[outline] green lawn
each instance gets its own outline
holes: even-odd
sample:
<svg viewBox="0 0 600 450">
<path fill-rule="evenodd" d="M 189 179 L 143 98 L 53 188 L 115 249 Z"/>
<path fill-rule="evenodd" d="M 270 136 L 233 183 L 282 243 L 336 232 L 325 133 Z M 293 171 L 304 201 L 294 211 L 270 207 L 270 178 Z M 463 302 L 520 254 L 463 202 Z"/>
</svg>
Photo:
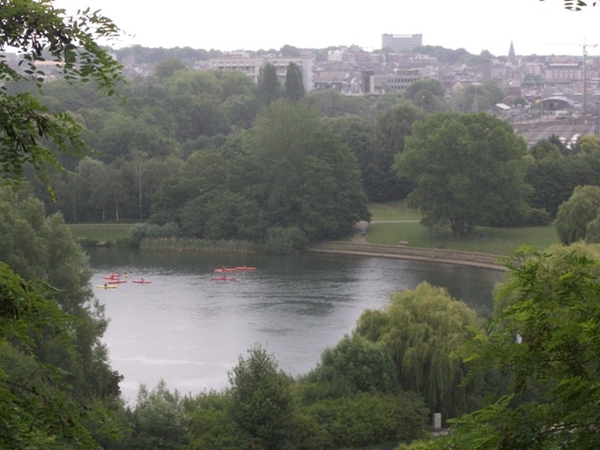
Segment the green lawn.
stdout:
<svg viewBox="0 0 600 450">
<path fill-rule="evenodd" d="M 444 248 L 492 254 L 509 255 L 515 252 L 520 246 L 527 245 L 542 250 L 553 244 L 558 244 L 559 240 L 553 226 L 517 228 L 502 228 L 478 227 L 473 235 L 459 239 L 453 237 L 450 232 L 446 232 L 438 234 L 431 234 L 417 222 L 409 223 L 374 223 L 369 225 L 367 232 L 367 242 L 375 244 L 394 245 L 406 240 L 411 247 Z"/>
<path fill-rule="evenodd" d="M 73 235 L 76 239 L 86 239 L 96 241 L 110 241 L 114 242 L 121 239 L 127 239 L 128 231 L 131 228 L 132 224 L 82 224 L 68 225 Z"/>
<path fill-rule="evenodd" d="M 515 228 L 504 228 L 478 227 L 475 233 L 470 236 L 459 239 L 454 238 L 449 231 L 436 234 L 429 233 L 419 222 L 399 222 L 403 221 L 420 221 L 420 212 L 408 208 L 405 201 L 381 204 L 370 204 L 369 209 L 372 215 L 372 223 L 368 225 L 367 236 L 367 242 L 375 244 L 394 245 L 407 241 L 409 246 L 432 248 L 444 248 L 492 254 L 509 255 L 515 252 L 520 246 L 527 245 L 542 250 L 551 245 L 560 243 L 554 226 Z"/>
<path fill-rule="evenodd" d="M 404 201 L 399 201 L 397 202 L 391 202 L 383 204 L 369 204 L 369 210 L 372 215 L 372 221 L 404 220 L 420 220 L 421 216 L 419 211 L 409 209 Z"/>
</svg>

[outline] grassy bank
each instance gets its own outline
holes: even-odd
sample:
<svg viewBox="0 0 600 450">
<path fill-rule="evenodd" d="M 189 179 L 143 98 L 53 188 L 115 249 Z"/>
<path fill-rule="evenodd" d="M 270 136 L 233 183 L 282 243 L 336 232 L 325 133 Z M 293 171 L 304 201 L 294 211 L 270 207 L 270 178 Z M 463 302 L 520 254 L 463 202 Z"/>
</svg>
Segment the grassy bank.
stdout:
<svg viewBox="0 0 600 450">
<path fill-rule="evenodd" d="M 68 225 L 73 235 L 76 239 L 89 241 L 102 242 L 116 242 L 126 240 L 128 236 L 128 232 L 132 224 L 75 224 L 73 225 Z"/>
<path fill-rule="evenodd" d="M 430 233 L 417 222 L 392 222 L 396 221 L 420 220 L 419 213 L 408 209 L 402 201 L 383 205 L 371 205 L 370 210 L 373 216 L 367 232 L 367 242 L 372 244 L 397 245 L 402 241 L 413 247 L 442 248 L 502 255 L 510 255 L 523 245 L 527 245 L 540 249 L 544 249 L 551 245 L 560 243 L 554 226 L 513 228 L 478 227 L 475 233 L 467 237 L 456 239 L 449 231 L 435 234 Z"/>
<path fill-rule="evenodd" d="M 499 255 L 509 255 L 525 244 L 540 249 L 544 249 L 559 242 L 554 226 L 518 228 L 503 228 L 479 227 L 475 233 L 468 237 L 457 239 L 448 232 L 432 234 L 419 224 L 420 212 L 409 209 L 404 202 L 392 202 L 384 204 L 371 204 L 369 208 L 372 214 L 372 222 L 368 227 L 367 242 L 373 244 L 394 245 L 407 241 L 410 247 L 442 248 Z M 78 224 L 69 226 L 75 238 L 89 242 L 103 242 L 114 243 L 127 241 L 128 232 L 132 224 Z M 185 241 L 185 250 L 216 248 L 223 248 L 222 243 L 188 240 L 179 240 L 176 247 L 182 249 L 181 243 Z M 146 242 L 146 249 L 161 246 L 166 249 L 173 242 Z M 235 244 L 236 249 L 240 249 L 239 244 Z"/>
</svg>

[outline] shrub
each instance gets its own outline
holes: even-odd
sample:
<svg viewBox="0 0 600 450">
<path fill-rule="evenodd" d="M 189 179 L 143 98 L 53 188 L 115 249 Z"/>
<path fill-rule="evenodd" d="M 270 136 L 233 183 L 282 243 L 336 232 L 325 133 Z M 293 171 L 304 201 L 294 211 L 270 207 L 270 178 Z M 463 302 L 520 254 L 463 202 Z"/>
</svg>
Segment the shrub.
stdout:
<svg viewBox="0 0 600 450">
<path fill-rule="evenodd" d="M 267 236 L 262 249 L 265 253 L 272 254 L 289 254 L 301 250 L 307 246 L 308 241 L 304 233 L 298 227 L 290 227 L 286 228 L 280 227 L 274 227 L 267 230 Z"/>
</svg>

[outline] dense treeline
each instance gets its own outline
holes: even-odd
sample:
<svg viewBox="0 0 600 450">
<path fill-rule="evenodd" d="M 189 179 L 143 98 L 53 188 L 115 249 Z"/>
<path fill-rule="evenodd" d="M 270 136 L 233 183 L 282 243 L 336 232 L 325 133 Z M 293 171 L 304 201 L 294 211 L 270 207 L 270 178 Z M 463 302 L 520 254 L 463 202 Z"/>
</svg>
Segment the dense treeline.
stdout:
<svg viewBox="0 0 600 450">
<path fill-rule="evenodd" d="M 153 236 L 179 236 L 216 240 L 223 239 L 246 240 L 276 251 L 288 251 L 315 240 L 341 237 L 357 220 L 368 220 L 366 201 L 379 202 L 419 197 L 417 173 L 413 169 L 401 171 L 400 158 L 409 139 L 416 143 L 411 150 L 422 158 L 423 138 L 412 137 L 414 124 L 429 122 L 423 130 L 439 129 L 443 153 L 466 155 L 467 149 L 450 150 L 441 117 L 449 117 L 458 126 L 460 116 L 438 116 L 440 110 L 471 111 L 473 105 L 495 104 L 505 93 L 493 82 L 467 88 L 448 101 L 439 82 L 425 79 L 412 84 L 402 96 L 386 95 L 375 98 L 343 96 L 333 91 L 304 93 L 298 67 L 290 66 L 285 84 L 280 84 L 270 66 L 263 67 L 257 84 L 244 74 L 190 70 L 177 60 L 165 59 L 155 67 L 155 76 L 130 80 L 120 88 L 124 99 L 103 97 L 89 85 L 74 86 L 60 80 L 46 85 L 44 98 L 53 112 L 68 112 L 90 131 L 87 139 L 93 152 L 81 161 L 63 154 L 62 161 L 67 170 L 52 176 L 54 203 L 42 185 L 32 181 L 35 194 L 44 200 L 49 212 L 61 212 L 67 222 L 140 221 L 155 225 Z M 576 185 L 597 185 L 598 145 L 589 135 L 571 149 L 554 137 L 518 153 L 521 162 L 511 161 L 512 169 L 490 170 L 499 160 L 481 161 L 479 149 L 502 142 L 491 134 L 488 139 L 469 131 L 469 154 L 452 175 L 457 187 L 461 177 L 476 182 L 463 172 L 466 166 L 482 167 L 499 180 L 494 191 L 462 187 L 471 195 L 480 194 L 480 201 L 464 197 L 458 219 L 452 218 L 458 237 L 478 225 L 517 226 L 546 224 L 555 218 L 560 204 L 569 198 Z M 512 148 L 523 147 L 508 127 L 480 116 L 469 120 L 505 135 Z M 444 225 L 450 214 L 423 214 L 431 229 Z M 417 209 L 439 211 L 422 201 L 412 202 Z M 516 184 L 502 181 L 510 172 L 522 179 Z M 435 198 L 450 194 L 446 183 Z M 491 149 L 492 154 L 506 155 L 505 149 Z M 481 214 L 474 214 L 473 204 L 480 205 Z M 439 160 L 440 168 L 450 166 Z M 427 170 L 435 165 L 432 159 Z"/>
</svg>

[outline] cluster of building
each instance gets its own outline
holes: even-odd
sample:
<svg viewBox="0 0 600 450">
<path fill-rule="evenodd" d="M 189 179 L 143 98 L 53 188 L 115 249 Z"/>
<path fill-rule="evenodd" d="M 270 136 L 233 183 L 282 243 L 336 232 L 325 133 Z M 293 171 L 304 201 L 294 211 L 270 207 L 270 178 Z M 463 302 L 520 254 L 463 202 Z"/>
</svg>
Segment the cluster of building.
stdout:
<svg viewBox="0 0 600 450">
<path fill-rule="evenodd" d="M 382 34 L 381 49 L 369 50 L 353 45 L 325 51 L 301 51 L 298 56 L 289 57 L 279 54 L 254 54 L 248 51 L 228 52 L 209 59 L 195 62 L 193 67 L 199 70 L 218 70 L 242 72 L 257 81 L 261 67 L 268 63 L 274 66 L 283 84 L 288 66 L 292 62 L 301 69 L 305 91 L 332 89 L 346 95 L 376 95 L 388 93 L 400 94 L 411 84 L 422 79 L 436 79 L 443 85 L 449 98 L 461 89 L 494 80 L 508 92 L 506 99 L 495 106 L 495 113 L 509 120 L 525 134 L 530 133 L 530 143 L 553 134 L 570 136 L 581 135 L 591 132 L 598 134 L 600 127 L 598 120 L 600 107 L 600 59 L 588 57 L 585 44 L 580 55 L 539 55 L 517 56 L 512 42 L 506 55 L 465 55 L 473 57 L 449 63 L 419 52 L 423 45 L 423 34 Z M 121 61 L 127 70 L 137 70 L 138 75 L 143 74 L 133 61 Z M 539 122 L 553 122 L 541 132 Z M 526 105 L 513 103 L 518 99 L 525 99 Z M 595 118 L 587 120 L 590 113 Z"/>
<path fill-rule="evenodd" d="M 223 53 L 219 52 L 219 56 L 193 62 L 193 68 L 200 70 L 216 70 L 241 72 L 257 81 L 261 68 L 268 63 L 274 66 L 283 84 L 288 66 L 292 62 L 301 69 L 305 91 L 332 89 L 346 95 L 376 95 L 388 93 L 401 94 L 410 84 L 423 79 L 436 79 L 445 87 L 448 97 L 470 85 L 484 83 L 488 80 L 494 80 L 510 94 L 503 103 L 496 105 L 499 113 L 515 122 L 531 120 L 531 115 L 525 114 L 511 102 L 517 99 L 525 99 L 529 105 L 539 105 L 540 116 L 572 120 L 593 113 L 597 118 L 600 107 L 600 59 L 588 56 L 586 46 L 582 45 L 581 54 L 573 56 L 541 55 L 517 56 L 512 43 L 507 54 L 498 56 L 465 54 L 474 58 L 460 59 L 451 63 L 440 61 L 435 57 L 421 53 L 423 44 L 423 34 L 382 34 L 381 49 L 367 50 L 357 46 L 341 46 L 332 50 L 302 51 L 296 56 L 290 57 L 279 54 L 258 54 L 243 50 Z M 131 56 L 121 61 L 126 75 L 144 76 L 153 73 L 153 64 L 139 64 Z M 47 77 L 52 77 L 54 68 L 41 62 L 37 65 L 44 71 Z"/>
<path fill-rule="evenodd" d="M 263 55 L 256 57 L 245 51 L 229 52 L 205 62 L 197 62 L 198 69 L 240 71 L 257 80 L 260 69 L 266 62 L 274 65 L 283 82 L 288 63 L 294 63 L 302 69 L 305 91 L 332 89 L 347 95 L 367 95 L 403 92 L 412 82 L 429 78 L 439 80 L 449 93 L 472 84 L 483 83 L 488 80 L 494 80 L 507 89 L 512 96 L 526 98 L 530 100 L 541 99 L 557 92 L 571 100 L 571 105 L 580 103 L 584 109 L 596 107 L 596 99 L 600 97 L 599 61 L 586 55 L 585 46 L 581 56 L 545 56 L 533 55 L 517 57 L 512 42 L 507 55 L 484 59 L 478 65 L 465 62 L 446 64 L 429 55 L 419 54 L 418 50 L 422 45 L 422 34 L 406 35 L 382 34 L 382 49 L 369 51 L 356 46 L 343 46 L 327 52 L 326 56 L 317 59 L 312 51 L 303 51 L 300 56 L 291 58 L 278 55 Z"/>
</svg>

